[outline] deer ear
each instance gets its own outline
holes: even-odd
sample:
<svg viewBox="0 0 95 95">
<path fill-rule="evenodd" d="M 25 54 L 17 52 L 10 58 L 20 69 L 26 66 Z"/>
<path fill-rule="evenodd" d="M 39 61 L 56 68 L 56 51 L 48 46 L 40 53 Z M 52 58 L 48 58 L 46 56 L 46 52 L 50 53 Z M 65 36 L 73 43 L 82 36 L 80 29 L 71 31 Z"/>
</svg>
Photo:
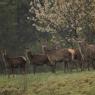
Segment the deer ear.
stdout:
<svg viewBox="0 0 95 95">
<path fill-rule="evenodd" d="M 4 48 L 2 48 L 0 52 L 1 54 L 5 54 Z"/>
<path fill-rule="evenodd" d="M 30 50 L 28 49 L 30 48 L 25 48 L 26 51 Z"/>
<path fill-rule="evenodd" d="M 4 49 L 4 53 L 6 56 L 6 49 Z"/>
</svg>

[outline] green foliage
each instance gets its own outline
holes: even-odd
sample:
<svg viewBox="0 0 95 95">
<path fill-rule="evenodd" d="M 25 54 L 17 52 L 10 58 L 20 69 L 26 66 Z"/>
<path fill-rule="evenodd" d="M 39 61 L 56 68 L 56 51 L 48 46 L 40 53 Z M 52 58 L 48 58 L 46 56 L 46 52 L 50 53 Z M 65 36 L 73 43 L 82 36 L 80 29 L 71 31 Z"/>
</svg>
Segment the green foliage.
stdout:
<svg viewBox="0 0 95 95">
<path fill-rule="evenodd" d="M 4 1 L 0 1 L 0 47 L 3 48 L 7 48 L 12 51 L 17 50 L 15 51 L 19 50 L 21 51 L 22 49 L 22 51 L 26 48 L 24 47 L 29 47 L 34 42 L 38 39 L 37 38 L 34 32 L 36 30 L 35 27 L 31 27 L 31 22 L 30 24 L 28 20 L 27 19 L 27 18 L 29 14 L 29 8 L 30 4 L 29 2 L 31 1 L 23 0 L 25 1 L 21 0 L 20 1 L 18 0 L 6 0 Z"/>
<path fill-rule="evenodd" d="M 44 32 L 46 31 L 52 34 L 52 39 L 55 33 L 57 35 L 56 39 L 59 40 L 60 36 L 64 41 L 66 41 L 67 44 L 72 42 L 67 41 L 70 40 L 72 38 L 87 38 L 85 39 L 89 42 L 93 42 L 94 40 L 94 34 L 95 28 L 94 30 L 95 23 L 94 25 L 95 20 L 94 16 L 95 6 L 95 1 L 93 0 L 89 1 L 83 0 L 85 1 L 81 0 L 80 1 L 78 0 L 51 0 L 54 2 L 50 2 L 49 0 L 46 0 L 46 2 L 44 2 L 44 8 L 42 7 L 38 8 L 40 9 L 35 9 L 36 16 L 38 20 L 36 26 L 36 27 L 39 31 Z M 62 34 L 64 35 L 59 35 Z M 51 5 L 52 3 L 52 7 Z"/>
</svg>

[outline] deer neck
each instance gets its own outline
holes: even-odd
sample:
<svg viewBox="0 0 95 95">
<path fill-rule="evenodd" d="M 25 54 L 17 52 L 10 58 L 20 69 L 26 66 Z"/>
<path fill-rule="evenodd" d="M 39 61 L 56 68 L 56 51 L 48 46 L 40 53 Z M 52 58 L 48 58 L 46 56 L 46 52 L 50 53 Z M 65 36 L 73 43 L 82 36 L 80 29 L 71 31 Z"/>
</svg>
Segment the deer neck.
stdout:
<svg viewBox="0 0 95 95">
<path fill-rule="evenodd" d="M 84 54 L 87 52 L 87 48 L 86 50 L 87 44 L 85 44 L 81 46 L 81 49 Z"/>
<path fill-rule="evenodd" d="M 79 50 L 83 60 L 84 59 L 85 59 L 87 55 L 87 48 L 86 50 L 87 44 L 81 44 L 83 45 L 79 45 Z"/>
<path fill-rule="evenodd" d="M 9 58 L 7 55 L 4 55 L 4 59 L 6 62 L 10 59 Z"/>
<path fill-rule="evenodd" d="M 31 52 L 27 52 L 27 57 L 31 60 L 33 56 Z"/>
<path fill-rule="evenodd" d="M 5 66 L 6 69 L 8 65 L 8 59 L 7 55 L 3 55 L 2 58 L 3 62 Z"/>
</svg>

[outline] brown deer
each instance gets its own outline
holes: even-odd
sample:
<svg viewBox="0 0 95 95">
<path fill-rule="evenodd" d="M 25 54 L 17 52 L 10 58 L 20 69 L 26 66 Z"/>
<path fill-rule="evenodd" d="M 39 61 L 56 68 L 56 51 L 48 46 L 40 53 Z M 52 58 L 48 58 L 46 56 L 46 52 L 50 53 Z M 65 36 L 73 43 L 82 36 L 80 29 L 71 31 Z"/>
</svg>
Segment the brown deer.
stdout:
<svg viewBox="0 0 95 95">
<path fill-rule="evenodd" d="M 80 40 L 82 41 L 78 41 L 79 47 L 80 45 L 81 52 L 82 52 L 86 62 L 86 66 L 88 69 L 89 70 L 91 66 L 95 69 L 95 63 L 94 65 L 95 57 L 95 44 L 89 44 L 85 42 L 87 41 L 84 40 Z"/>
<path fill-rule="evenodd" d="M 75 48 L 74 51 L 75 51 L 74 56 L 74 61 L 78 72 L 78 68 L 80 68 L 82 72 L 84 70 L 85 62 L 84 61 L 84 57 L 79 49 L 80 48 Z"/>
<path fill-rule="evenodd" d="M 36 68 L 39 66 L 46 65 L 51 67 L 53 74 L 54 72 L 54 65 L 52 64 L 50 64 L 50 62 L 47 56 L 48 55 L 42 54 L 32 54 L 31 50 L 27 49 L 26 51 L 28 59 L 29 59 L 30 63 L 30 65 L 31 63 L 33 67 L 33 71 L 34 75 L 36 72 Z"/>
<path fill-rule="evenodd" d="M 64 62 L 64 73 L 67 69 L 71 68 L 71 64 L 68 63 L 71 62 L 73 55 L 71 49 L 64 48 L 63 50 L 63 48 L 51 50 L 48 50 L 47 47 L 44 46 L 43 48 L 44 52 L 47 56 L 49 60 L 51 63 L 52 64 L 53 64 L 56 69 L 56 63 L 59 62 Z"/>
<path fill-rule="evenodd" d="M 8 69 L 9 73 L 8 73 L 10 77 L 10 74 L 13 74 L 14 77 L 14 72 L 16 68 L 20 68 L 20 70 L 22 70 L 25 74 L 26 66 L 26 58 L 22 56 L 16 57 L 10 57 L 6 54 L 6 50 L 4 50 L 0 53 L 2 53 L 2 57 L 5 64 L 5 68 Z"/>
<path fill-rule="evenodd" d="M 86 43 L 85 39 L 75 39 L 77 40 L 73 39 L 73 42 L 77 44 L 78 46 L 77 52 L 78 51 L 79 51 L 78 54 L 80 57 L 81 58 L 77 57 L 77 58 L 82 60 L 81 61 L 82 65 L 81 63 L 82 66 L 81 66 L 83 70 L 84 70 L 86 67 L 89 71 L 91 66 L 92 67 L 95 69 L 95 63 L 94 65 L 95 55 L 95 44 L 90 44 Z M 79 55 L 79 53 L 80 53 L 80 54 Z"/>
</svg>

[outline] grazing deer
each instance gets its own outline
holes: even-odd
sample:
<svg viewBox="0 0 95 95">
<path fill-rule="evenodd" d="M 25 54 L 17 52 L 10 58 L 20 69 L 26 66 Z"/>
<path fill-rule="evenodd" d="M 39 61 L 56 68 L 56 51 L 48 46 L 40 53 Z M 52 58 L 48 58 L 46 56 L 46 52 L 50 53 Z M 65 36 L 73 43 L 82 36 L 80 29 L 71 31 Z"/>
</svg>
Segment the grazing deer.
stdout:
<svg viewBox="0 0 95 95">
<path fill-rule="evenodd" d="M 25 74 L 26 66 L 26 58 L 21 56 L 17 57 L 10 57 L 6 54 L 6 50 L 3 50 L 2 53 L 2 57 L 5 64 L 6 69 L 8 69 L 9 73 L 9 77 L 11 73 L 12 74 L 13 74 L 14 77 L 14 71 L 16 68 L 20 68 L 20 70 L 22 70 Z"/>
<path fill-rule="evenodd" d="M 27 49 L 26 51 L 28 59 L 29 59 L 30 63 L 31 65 L 32 63 L 33 68 L 33 72 L 35 75 L 36 69 L 38 66 L 47 65 L 51 67 L 53 73 L 54 71 L 54 66 L 52 64 L 51 65 L 49 60 L 47 56 L 48 55 L 42 54 L 32 54 L 31 50 Z"/>
</svg>

